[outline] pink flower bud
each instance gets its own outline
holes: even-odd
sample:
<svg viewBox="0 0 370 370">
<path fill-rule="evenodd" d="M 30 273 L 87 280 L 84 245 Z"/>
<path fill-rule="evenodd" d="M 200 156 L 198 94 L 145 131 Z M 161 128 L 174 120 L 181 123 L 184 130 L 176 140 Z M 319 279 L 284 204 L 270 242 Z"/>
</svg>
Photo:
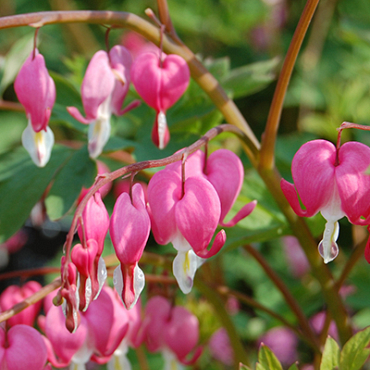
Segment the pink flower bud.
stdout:
<svg viewBox="0 0 370 370">
<path fill-rule="evenodd" d="M 21 68 L 14 82 L 14 88 L 20 102 L 25 108 L 27 116 L 31 123 L 33 131 L 37 133 L 42 130 L 46 130 L 55 100 L 56 94 L 55 85 L 53 80 L 49 75 L 45 63 L 44 57 L 43 57 L 36 48 L 34 57 L 32 52 Z"/>
<path fill-rule="evenodd" d="M 22 135 L 22 144 L 29 153 L 35 164 L 40 167 L 44 167 L 49 160 L 54 141 L 54 136 L 48 125 L 56 95 L 55 85 L 53 80 L 48 73 L 43 56 L 36 49 L 27 59 L 21 68 L 14 83 L 14 88 L 20 102 L 25 108 L 28 121 L 28 125 Z"/>
<path fill-rule="evenodd" d="M 149 236 L 150 228 L 150 219 L 146 209 L 143 189 L 140 184 L 135 184 L 132 189 L 132 200 L 128 193 L 122 193 L 117 200 L 113 211 L 110 223 L 110 234 L 117 256 L 120 261 L 120 266 L 116 269 L 114 282 L 119 295 L 122 291 L 122 299 L 125 305 L 129 310 L 136 302 L 144 286 L 144 276 L 138 265 Z"/>
<path fill-rule="evenodd" d="M 131 79 L 138 93 L 148 105 L 155 109 L 157 113 L 152 135 L 152 139 L 157 146 L 162 149 L 166 146 L 169 140 L 169 133 L 165 116 L 166 112 L 181 96 L 185 91 L 189 83 L 190 75 L 189 69 L 185 60 L 177 55 L 167 55 L 161 61 L 155 53 L 145 53 L 139 55 L 135 60 L 132 66 L 131 73 Z"/>
</svg>

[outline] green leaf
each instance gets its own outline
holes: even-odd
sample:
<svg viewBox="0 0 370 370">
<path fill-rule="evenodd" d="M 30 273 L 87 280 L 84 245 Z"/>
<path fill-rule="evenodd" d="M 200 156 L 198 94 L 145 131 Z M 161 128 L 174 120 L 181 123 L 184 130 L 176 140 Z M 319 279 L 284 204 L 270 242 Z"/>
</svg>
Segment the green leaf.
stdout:
<svg viewBox="0 0 370 370">
<path fill-rule="evenodd" d="M 340 361 L 339 368 L 342 370 L 356 370 L 360 369 L 367 359 L 370 353 L 370 349 L 366 348 L 370 341 L 370 326 L 354 335 L 344 346 L 341 353 L 340 357 Z"/>
<path fill-rule="evenodd" d="M 56 88 L 57 93 L 56 98 L 56 103 L 60 104 L 66 107 L 69 106 L 76 106 L 80 109 L 82 106 L 80 93 L 76 90 L 73 84 L 69 82 L 66 78 L 54 72 L 49 71 L 50 76 L 53 78 Z"/>
<path fill-rule="evenodd" d="M 230 69 L 230 58 L 228 57 L 222 57 L 224 58 L 210 59 L 205 59 L 204 61 L 204 65 L 215 78 L 219 79 L 223 77 L 226 77 Z"/>
<path fill-rule="evenodd" d="M 14 234 L 24 223 L 28 217 L 33 207 L 40 199 L 44 192 L 63 163 L 71 153 L 70 149 L 56 145 L 53 149 L 50 160 L 44 168 L 39 168 L 33 163 L 25 149 L 21 147 L 16 150 L 0 156 L 0 194 L 3 194 L 0 198 L 0 239 L 5 240 Z"/>
<path fill-rule="evenodd" d="M 267 346 L 262 344 L 260 347 L 258 355 L 258 360 L 261 365 L 266 369 L 271 370 L 282 370 L 282 367 L 279 361 L 274 354 Z"/>
<path fill-rule="evenodd" d="M 333 338 L 329 337 L 328 337 L 326 341 L 324 349 L 320 367 L 320 370 L 332 370 L 339 367 L 340 350 L 339 347 L 337 343 Z"/>
<path fill-rule="evenodd" d="M 226 222 L 231 218 L 246 204 L 254 200 L 258 202 L 252 213 L 233 227 L 226 229 L 227 237 L 225 246 L 232 248 L 238 245 L 255 242 L 260 242 L 274 238 L 280 237 L 289 233 L 289 228 L 284 216 L 281 212 L 272 196 L 256 172 L 252 170 L 246 174 L 241 192 L 238 198 L 229 214 L 226 218 Z"/>
<path fill-rule="evenodd" d="M 3 70 L 3 75 L 0 84 L 0 97 L 5 90 L 14 80 L 24 62 L 30 54 L 33 49 L 33 41 L 34 37 L 33 32 L 24 36 L 17 41 L 6 55 Z"/>
<path fill-rule="evenodd" d="M 279 63 L 279 58 L 274 58 L 270 60 L 259 62 L 247 65 L 234 69 L 224 78 L 221 81 L 222 86 L 227 90 L 229 90 L 233 93 L 233 97 L 236 98 L 253 94 L 263 89 L 264 88 L 275 79 L 275 75 L 274 71 Z"/>
<path fill-rule="evenodd" d="M 299 370 L 299 369 L 296 363 L 295 363 L 291 365 L 288 370 Z"/>
<path fill-rule="evenodd" d="M 88 155 L 87 147 L 85 146 L 74 153 L 69 159 L 56 177 L 52 187 L 47 196 L 45 202 L 48 215 L 52 221 L 53 220 L 59 219 L 67 213 L 77 199 L 81 191 L 82 187 L 88 188 L 92 185 L 97 174 L 97 169 L 96 164 Z"/>
</svg>

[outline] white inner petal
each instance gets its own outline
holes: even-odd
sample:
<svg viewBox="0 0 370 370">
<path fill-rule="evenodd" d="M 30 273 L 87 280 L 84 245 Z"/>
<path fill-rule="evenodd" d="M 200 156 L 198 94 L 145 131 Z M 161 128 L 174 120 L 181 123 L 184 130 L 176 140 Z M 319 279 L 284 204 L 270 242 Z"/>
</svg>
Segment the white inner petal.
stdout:
<svg viewBox="0 0 370 370">
<path fill-rule="evenodd" d="M 194 250 L 190 249 L 186 251 L 178 251 L 178 252 L 173 262 L 173 273 L 176 279 L 181 290 L 184 294 L 188 294 L 191 291 L 196 270 L 199 266 L 200 260 L 193 251 Z"/>
<path fill-rule="evenodd" d="M 160 111 L 157 117 L 158 129 L 159 147 L 159 149 L 163 149 L 165 146 L 164 140 L 165 138 L 166 130 L 167 126 L 166 115 L 161 111 Z"/>
<path fill-rule="evenodd" d="M 44 167 L 47 163 L 49 161 L 53 145 L 54 145 L 54 137 L 53 133 L 49 127 L 47 127 L 46 131 L 42 130 L 37 133 L 33 130 L 30 119 L 26 128 L 22 134 L 22 144 L 29 154 L 33 162 L 39 167 Z"/>
</svg>

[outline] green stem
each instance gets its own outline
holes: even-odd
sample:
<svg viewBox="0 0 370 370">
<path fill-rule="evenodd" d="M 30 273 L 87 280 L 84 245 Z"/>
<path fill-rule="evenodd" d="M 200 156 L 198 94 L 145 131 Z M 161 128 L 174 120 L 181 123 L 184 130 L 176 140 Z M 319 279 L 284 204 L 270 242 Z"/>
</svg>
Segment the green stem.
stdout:
<svg viewBox="0 0 370 370">
<path fill-rule="evenodd" d="M 199 278 L 195 278 L 194 285 L 209 302 L 214 306 L 215 312 L 218 316 L 222 325 L 227 331 L 234 354 L 234 366 L 236 370 L 238 370 L 240 362 L 246 365 L 249 365 L 249 359 L 239 338 L 239 336 L 233 323 L 227 311 L 226 310 L 224 302 L 216 290 L 210 287 L 203 282 Z"/>
<path fill-rule="evenodd" d="M 336 282 L 336 286 L 338 290 L 339 292 L 339 290 L 358 261 L 359 259 L 363 257 L 364 252 L 367 242 L 368 237 L 364 239 L 364 240 L 355 247 L 353 252 L 350 257 L 347 261 L 345 267 L 344 267 L 340 276 Z"/>
<path fill-rule="evenodd" d="M 308 0 L 302 14 L 291 42 L 280 74 L 274 94 L 267 121 L 266 128 L 263 138 L 260 156 L 260 160 L 259 167 L 265 169 L 273 169 L 274 165 L 274 155 L 276 138 L 280 120 L 283 104 L 287 89 L 298 54 L 309 25 L 319 2 L 319 0 Z"/>
</svg>

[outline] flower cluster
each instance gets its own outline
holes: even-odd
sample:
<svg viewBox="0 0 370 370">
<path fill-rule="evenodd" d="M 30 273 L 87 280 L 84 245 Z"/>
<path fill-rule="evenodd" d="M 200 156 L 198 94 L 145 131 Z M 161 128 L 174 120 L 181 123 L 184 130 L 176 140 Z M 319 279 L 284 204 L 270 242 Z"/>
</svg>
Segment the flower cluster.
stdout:
<svg viewBox="0 0 370 370">
<path fill-rule="evenodd" d="M 220 149 L 211 154 L 208 159 L 200 149 L 188 157 L 186 161 L 175 162 L 155 174 L 150 181 L 147 189 L 139 182 L 131 186 L 122 187 L 110 218 L 101 199 L 99 191 L 89 199 L 79 222 L 78 233 L 81 242 L 74 246 L 71 253 L 71 259 L 65 267 L 66 260 L 63 256 L 62 277 L 64 284 L 59 293 L 59 298 L 64 298 L 67 326 L 71 332 L 76 330 L 80 321 L 80 311 L 86 311 L 92 301 L 98 297 L 107 275 L 102 254 L 105 236 L 109 232 L 117 257 L 120 262 L 114 273 L 113 283 L 127 310 L 134 307 L 145 284 L 144 274 L 138 265 L 149 237 L 150 229 L 159 244 L 172 243 L 177 252 L 173 265 L 173 272 L 181 289 L 185 294 L 191 291 L 196 270 L 210 257 L 219 252 L 226 240 L 226 234 L 224 230 L 218 232 L 210 249 L 208 248 L 218 226 L 232 226 L 251 213 L 257 203 L 254 201 L 244 206 L 228 223 L 224 219 L 232 207 L 241 189 L 244 173 L 242 163 L 236 155 L 228 150 Z"/>
<path fill-rule="evenodd" d="M 86 116 L 82 115 L 76 107 L 67 107 L 68 112 L 79 122 L 89 125 L 88 136 L 88 149 L 91 158 L 96 158 L 102 153 L 103 149 L 109 138 L 111 129 L 110 120 L 112 113 L 118 116 L 122 115 L 141 104 L 137 99 L 122 109 L 123 103 L 129 90 L 131 80 L 140 95 L 148 105 L 156 110 L 156 118 L 152 134 L 153 142 L 161 149 L 167 145 L 170 137 L 166 119 L 166 110 L 172 106 L 181 96 L 189 84 L 190 73 L 186 61 L 177 55 L 166 55 L 162 53 L 163 58 L 153 52 L 142 53 L 133 61 L 129 50 L 120 45 L 116 45 L 108 52 L 101 50 L 95 53 L 88 66 L 81 87 L 82 102 Z M 14 87 L 19 100 L 25 109 L 29 123 L 22 136 L 22 143 L 37 166 L 42 167 L 48 162 L 54 142 L 54 136 L 48 124 L 56 97 L 55 83 L 48 73 L 43 56 L 35 49 L 28 58 L 21 68 L 15 81 Z"/>
<path fill-rule="evenodd" d="M 81 314 L 80 325 L 74 333 L 70 333 L 65 326 L 65 317 L 61 306 L 53 306 L 52 301 L 53 294 L 49 294 L 44 300 L 44 315 L 40 315 L 41 303 L 14 316 L 7 323 L 6 329 L 0 329 L 0 361 L 10 370 L 14 369 L 29 368 L 35 370 L 49 369 L 51 365 L 56 368 L 84 369 L 87 363 L 107 364 L 107 369 L 131 369 L 130 363 L 126 355 L 130 347 L 137 348 L 143 343 L 150 352 L 161 352 L 165 362 L 165 368 L 177 369 L 180 364 L 193 364 L 199 357 L 202 351 L 201 347 L 197 347 L 199 338 L 199 326 L 198 319 L 184 307 L 178 306 L 172 307 L 168 300 L 160 296 L 155 296 L 147 301 L 145 312 L 141 313 L 141 301 L 131 311 L 125 308 L 116 292 L 104 285 L 98 298 L 90 304 L 88 309 Z M 6 309 L 10 298 L 13 304 L 20 302 L 32 292 L 40 288 L 39 284 L 33 281 L 28 281 L 23 287 L 11 286 L 1 294 L 0 299 L 1 309 Z M 32 327 L 38 315 L 37 322 L 42 334 Z"/>
</svg>

